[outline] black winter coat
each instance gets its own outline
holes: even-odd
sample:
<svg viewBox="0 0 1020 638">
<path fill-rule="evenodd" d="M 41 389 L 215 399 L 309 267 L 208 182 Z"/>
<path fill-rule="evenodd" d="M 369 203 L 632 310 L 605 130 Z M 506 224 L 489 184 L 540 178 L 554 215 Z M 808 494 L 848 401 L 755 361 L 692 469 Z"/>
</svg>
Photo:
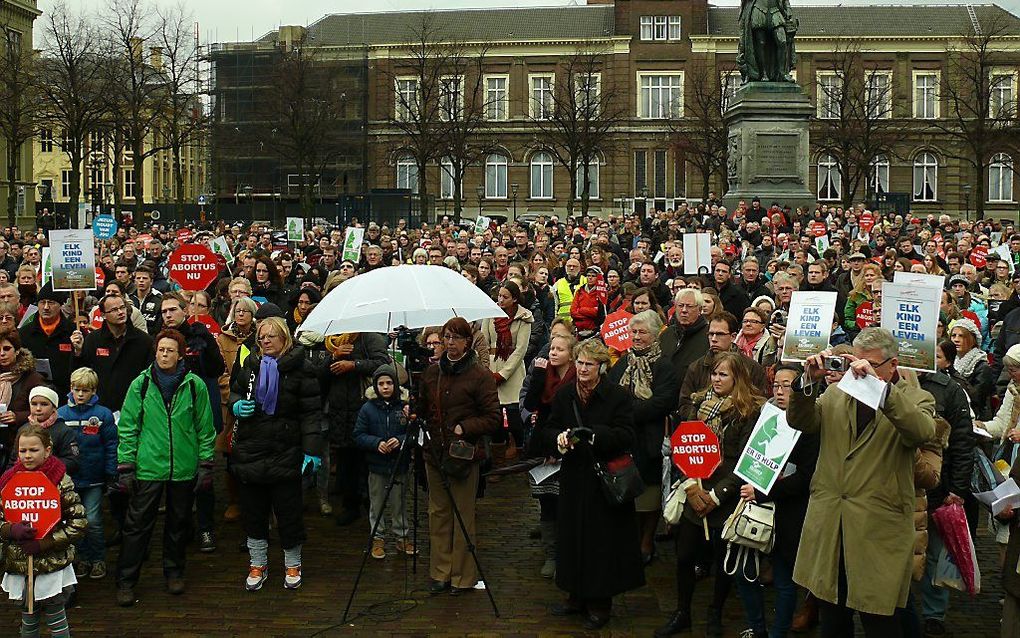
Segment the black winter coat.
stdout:
<svg viewBox="0 0 1020 638">
<path fill-rule="evenodd" d="M 19 329 L 22 346 L 30 350 L 36 359 L 48 359 L 52 376 L 52 383 L 56 389 L 61 402 L 65 401 L 70 388 L 69 382 L 74 356 L 73 347 L 70 341 L 70 335 L 76 330 L 72 320 L 62 316 L 57 327 L 51 335 L 47 335 L 41 327 L 38 312 L 32 320 Z"/>
<path fill-rule="evenodd" d="M 679 383 L 669 361 L 661 356 L 652 366 L 652 398 L 640 399 L 635 396 L 631 387 L 624 387 L 631 396 L 631 412 L 633 420 L 635 439 L 632 451 L 643 481 L 647 485 L 659 485 L 662 480 L 662 444 L 666 426 L 666 419 L 676 407 L 679 393 Z M 606 380 L 618 386 L 629 366 L 628 357 L 625 353 L 608 373 Z"/>
<path fill-rule="evenodd" d="M 689 366 L 695 361 L 709 352 L 708 335 L 708 324 L 703 317 L 698 317 L 690 326 L 682 327 L 673 320 L 659 338 L 662 356 L 672 363 L 675 375 L 679 379 L 683 379 Z"/>
<path fill-rule="evenodd" d="M 101 328 L 88 334 L 85 338 L 80 356 L 76 358 L 74 366 L 88 366 L 96 372 L 99 378 L 98 393 L 101 403 L 113 412 L 119 411 L 122 407 L 126 393 L 131 383 L 153 360 L 152 337 L 127 323 L 126 332 L 120 339 L 115 339 L 106 322 Z"/>
<path fill-rule="evenodd" d="M 551 445 L 555 447 L 555 437 L 561 431 L 582 425 L 594 431 L 594 444 L 583 442 L 564 455 L 559 476 L 560 492 L 557 528 L 556 585 L 578 599 L 607 598 L 641 587 L 645 582 L 640 549 L 637 542 L 638 528 L 633 502 L 618 506 L 611 506 L 603 496 L 601 484 L 594 467 L 595 460 L 604 463 L 632 449 L 635 441 L 632 423 L 632 401 L 627 391 L 603 379 L 594 390 L 586 406 L 580 406 L 575 383 L 565 386 L 556 394 L 544 436 L 553 438 Z M 575 404 L 581 417 L 581 423 L 576 422 Z"/>
<path fill-rule="evenodd" d="M 942 463 L 940 486 L 927 491 L 928 511 L 933 511 L 942 504 L 950 492 L 965 498 L 970 493 L 976 443 L 967 395 L 959 384 L 949 376 L 941 372 L 918 375 L 921 388 L 928 392 L 934 397 L 936 405 L 936 415 L 941 416 L 950 424 L 950 430 L 948 447 L 942 452 Z"/>
<path fill-rule="evenodd" d="M 278 359 L 279 389 L 275 415 L 267 415 L 259 404 L 251 417 L 238 419 L 229 466 L 231 472 L 241 483 L 258 484 L 273 483 L 300 479 L 304 455 L 321 456 L 323 447 L 322 432 L 322 417 L 318 371 L 307 359 L 303 346 L 296 345 Z M 258 376 L 261 357 L 253 353 L 246 361 L 231 387 L 230 405 L 248 396 L 250 375 Z"/>
<path fill-rule="evenodd" d="M 341 375 L 335 375 L 330 370 L 330 365 L 336 360 L 329 356 L 325 358 L 320 372 L 326 392 L 329 442 L 342 447 L 355 447 L 353 431 L 360 410 L 365 401 L 364 391 L 369 387 L 373 375 L 379 367 L 389 362 L 386 350 L 386 340 L 380 333 L 361 333 L 354 342 L 353 353 L 344 359 L 354 361 L 354 369 Z"/>
<path fill-rule="evenodd" d="M 718 291 L 724 309 L 737 317 L 742 317 L 743 313 L 751 304 L 751 299 L 747 292 L 732 283 L 728 283 L 725 287 Z"/>
</svg>

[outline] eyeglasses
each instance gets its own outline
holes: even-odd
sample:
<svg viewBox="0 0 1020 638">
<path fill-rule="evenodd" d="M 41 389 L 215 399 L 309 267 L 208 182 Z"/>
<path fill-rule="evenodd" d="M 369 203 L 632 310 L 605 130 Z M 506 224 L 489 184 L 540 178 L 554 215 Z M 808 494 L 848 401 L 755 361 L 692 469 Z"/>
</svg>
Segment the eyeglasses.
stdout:
<svg viewBox="0 0 1020 638">
<path fill-rule="evenodd" d="M 764 324 L 764 322 L 758 319 L 745 319 L 741 322 L 744 324 Z"/>
<path fill-rule="evenodd" d="M 708 337 L 711 338 L 721 338 L 732 334 L 734 333 L 724 332 L 708 332 Z"/>
<path fill-rule="evenodd" d="M 466 340 L 468 338 L 460 335 L 446 334 L 442 336 L 444 341 L 449 341 Z"/>
<path fill-rule="evenodd" d="M 106 314 L 110 314 L 127 311 L 126 310 L 126 305 L 123 305 L 118 307 L 112 308 L 108 308 L 105 312 Z"/>
<path fill-rule="evenodd" d="M 257 340 L 261 342 L 281 338 L 280 335 L 273 333 L 275 334 L 266 334 L 259 336 Z"/>
<path fill-rule="evenodd" d="M 780 391 L 778 390 L 789 391 L 792 387 L 792 383 L 788 383 L 784 384 L 780 383 L 773 383 L 772 387 L 774 391 Z"/>
<path fill-rule="evenodd" d="M 881 367 L 883 366 L 890 361 L 895 357 L 890 357 L 886 359 L 879 363 L 875 363 L 870 361 L 871 360 L 867 360 L 869 364 L 871 364 L 872 368 L 876 370 Z"/>
</svg>

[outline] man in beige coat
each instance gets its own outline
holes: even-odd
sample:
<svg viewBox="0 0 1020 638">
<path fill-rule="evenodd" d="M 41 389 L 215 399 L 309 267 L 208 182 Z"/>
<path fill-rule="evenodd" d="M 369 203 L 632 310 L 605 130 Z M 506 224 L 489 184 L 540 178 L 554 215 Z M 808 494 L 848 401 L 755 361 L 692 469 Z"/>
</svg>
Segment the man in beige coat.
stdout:
<svg viewBox="0 0 1020 638">
<path fill-rule="evenodd" d="M 915 384 L 902 382 L 898 371 L 897 344 L 890 332 L 881 328 L 866 328 L 854 340 L 854 355 L 843 355 L 854 377 L 875 376 L 886 384 L 877 412 L 831 384 L 825 391 L 819 382 L 825 375 L 824 359 L 828 352 L 808 358 L 803 378 L 796 380 L 787 415 L 790 426 L 805 432 L 820 433 L 820 451 L 793 579 L 813 593 L 820 605 L 821 635 L 828 637 L 853 637 L 853 611 L 858 611 L 867 637 L 895 638 L 902 635 L 899 621 L 893 615 L 897 608 L 904 608 L 909 593 L 914 536 L 914 465 L 916 448 L 935 436 L 933 397 Z"/>
</svg>

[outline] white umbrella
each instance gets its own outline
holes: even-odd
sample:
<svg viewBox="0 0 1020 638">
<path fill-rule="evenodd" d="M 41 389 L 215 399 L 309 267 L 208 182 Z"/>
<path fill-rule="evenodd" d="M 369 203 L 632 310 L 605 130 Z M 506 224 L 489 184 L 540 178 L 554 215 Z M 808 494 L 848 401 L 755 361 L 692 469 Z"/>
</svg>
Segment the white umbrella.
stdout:
<svg viewBox="0 0 1020 638">
<path fill-rule="evenodd" d="M 300 331 L 315 331 L 326 335 L 353 332 L 370 332 L 387 333 L 399 326 L 414 328 L 440 326 L 453 317 L 461 317 L 468 321 L 507 316 L 490 297 L 460 274 L 445 267 L 426 265 L 401 265 L 381 268 L 349 279 L 327 294 L 301 325 Z"/>
</svg>

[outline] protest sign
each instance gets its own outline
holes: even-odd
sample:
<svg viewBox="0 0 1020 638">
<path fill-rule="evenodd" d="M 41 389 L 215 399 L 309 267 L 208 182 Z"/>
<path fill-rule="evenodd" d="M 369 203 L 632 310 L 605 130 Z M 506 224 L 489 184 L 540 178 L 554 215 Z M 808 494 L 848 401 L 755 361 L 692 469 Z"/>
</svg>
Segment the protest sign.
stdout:
<svg viewBox="0 0 1020 638">
<path fill-rule="evenodd" d="M 211 241 L 209 245 L 213 252 L 223 257 L 222 258 L 227 262 L 233 261 L 233 257 L 225 237 L 221 236 L 218 236 Z"/>
<path fill-rule="evenodd" d="M 855 321 L 856 325 L 859 330 L 875 325 L 875 313 L 873 301 L 865 301 L 858 305 L 855 314 Z"/>
<path fill-rule="evenodd" d="M 867 233 L 870 233 L 875 224 L 874 214 L 869 211 L 863 211 L 859 218 L 859 225 L 862 230 Z"/>
<path fill-rule="evenodd" d="M 215 280 L 219 271 L 219 266 L 215 255 L 209 248 L 202 244 L 185 244 L 173 252 L 168 262 L 168 275 L 185 290 L 195 291 L 207 289 Z"/>
<path fill-rule="evenodd" d="M 489 229 L 491 223 L 491 219 L 487 217 L 483 216 L 479 216 L 476 220 L 474 228 L 476 234 L 484 233 L 485 230 Z"/>
<path fill-rule="evenodd" d="M 792 295 L 783 346 L 782 360 L 800 362 L 828 348 L 830 339 L 837 297 L 837 292 L 794 291 Z"/>
<path fill-rule="evenodd" d="M 632 344 L 632 339 L 630 333 L 629 323 L 630 319 L 633 315 L 625 310 L 621 309 L 619 311 L 609 314 L 601 327 L 601 333 L 603 341 L 607 347 L 618 352 L 623 352 L 629 349 Z"/>
<path fill-rule="evenodd" d="M 55 291 L 96 290 L 94 238 L 93 234 L 87 230 L 54 230 L 49 232 L 50 253 L 53 285 Z"/>
<path fill-rule="evenodd" d="M 935 288 L 940 291 L 944 289 L 945 277 L 942 275 L 936 275 L 917 273 L 911 273 L 903 271 L 899 271 L 894 273 L 893 283 L 900 284 L 907 284 L 915 286 Z"/>
<path fill-rule="evenodd" d="M 588 283 L 599 302 L 604 305 L 608 302 L 608 290 L 604 275 L 600 274 L 597 274 L 587 278 Z"/>
<path fill-rule="evenodd" d="M 815 237 L 815 246 L 816 250 L 821 257 L 827 249 L 828 250 L 830 247 L 829 237 L 826 235 L 823 235 Z"/>
<path fill-rule="evenodd" d="M 816 220 L 811 222 L 810 227 L 811 232 L 816 238 L 818 237 L 825 236 L 827 232 L 827 228 L 825 222 Z"/>
<path fill-rule="evenodd" d="M 359 263 L 361 256 L 361 250 L 365 229 L 363 228 L 348 228 L 344 239 L 343 250 L 341 256 L 341 260 L 350 260 L 356 264 Z"/>
<path fill-rule="evenodd" d="M 194 315 L 188 319 L 188 324 L 202 323 L 209 331 L 213 337 L 217 337 L 222 331 L 220 324 L 210 315 L 206 314 Z"/>
<path fill-rule="evenodd" d="M 712 272 L 711 253 L 710 254 L 711 238 L 709 233 L 684 233 L 683 238 L 684 264 L 684 274 L 707 274 Z"/>
<path fill-rule="evenodd" d="M 296 217 L 288 217 L 286 221 L 287 223 L 287 236 L 286 238 L 288 242 L 301 242 L 304 238 L 304 218 Z"/>
<path fill-rule="evenodd" d="M 186 243 L 191 240 L 193 233 L 190 228 L 182 228 L 177 231 L 176 236 L 177 243 L 180 244 Z"/>
<path fill-rule="evenodd" d="M 935 352 L 937 341 L 936 335 L 942 290 L 930 287 L 922 287 L 910 284 L 891 283 L 885 282 L 882 287 L 881 327 L 890 330 L 898 345 L 898 357 L 900 366 L 920 371 L 935 371 Z"/>
<path fill-rule="evenodd" d="M 687 478 L 702 479 L 709 478 L 721 463 L 721 450 L 718 437 L 703 421 L 684 421 L 676 428 L 671 437 L 671 454 L 673 463 L 682 471 Z"/>
<path fill-rule="evenodd" d="M 983 269 L 987 264 L 988 247 L 982 245 L 978 245 L 972 250 L 970 255 L 969 260 L 977 269 Z"/>
<path fill-rule="evenodd" d="M 16 472 L 5 485 L 0 495 L 3 505 L 4 520 L 13 523 L 21 522 L 27 523 L 37 530 L 36 538 L 42 538 L 51 532 L 61 518 L 61 499 L 59 490 L 42 472 L 34 471 Z"/>
<path fill-rule="evenodd" d="M 50 253 L 51 249 L 48 247 L 42 247 L 41 252 L 42 271 L 41 276 L 41 286 L 45 286 L 52 276 L 52 261 Z"/>
<path fill-rule="evenodd" d="M 772 404 L 766 403 L 762 407 L 760 416 L 741 454 L 734 471 L 736 475 L 751 484 L 759 491 L 768 494 L 780 476 L 802 432 L 790 427 L 787 422 L 785 412 Z"/>
<path fill-rule="evenodd" d="M 118 226 L 115 218 L 111 215 L 99 215 L 93 220 L 92 227 L 93 233 L 96 238 L 103 240 L 110 239 L 116 234 Z"/>
</svg>

